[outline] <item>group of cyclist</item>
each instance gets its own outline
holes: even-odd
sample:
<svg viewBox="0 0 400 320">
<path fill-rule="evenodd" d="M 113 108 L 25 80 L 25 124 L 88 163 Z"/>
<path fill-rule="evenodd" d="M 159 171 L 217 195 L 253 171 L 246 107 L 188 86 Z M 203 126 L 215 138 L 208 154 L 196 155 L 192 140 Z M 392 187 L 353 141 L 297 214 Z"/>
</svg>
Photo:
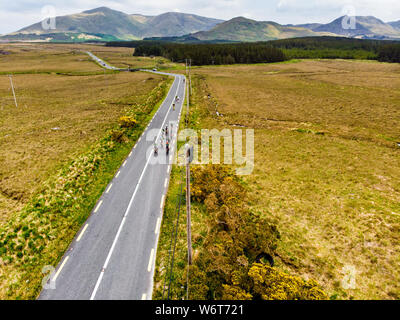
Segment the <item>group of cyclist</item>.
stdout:
<svg viewBox="0 0 400 320">
<path fill-rule="evenodd" d="M 165 140 L 165 142 L 166 154 L 169 155 L 170 149 L 170 130 L 172 134 L 173 126 L 173 125 L 171 122 L 171 131 L 168 126 L 168 125 L 164 128 L 162 130 L 161 144 L 163 147 L 164 143 L 164 138 Z M 158 155 L 158 146 L 156 141 L 154 144 L 154 151 L 155 155 Z"/>
<path fill-rule="evenodd" d="M 177 104 L 180 100 L 178 96 L 177 97 L 176 95 L 175 100 L 173 104 L 173 111 L 175 111 L 176 106 L 176 102 Z"/>
<path fill-rule="evenodd" d="M 162 129 L 161 145 L 163 146 L 164 144 L 164 137 L 165 139 L 166 154 L 169 155 L 170 151 L 170 142 L 169 129 L 168 124 L 166 127 Z M 178 104 L 180 100 L 179 96 L 176 96 L 173 105 L 173 109 L 175 112 L 175 108 L 177 102 Z M 154 152 L 157 157 L 158 154 L 158 149 L 157 140 L 154 144 Z M 171 134 L 173 129 L 173 124 L 171 122 Z"/>
</svg>

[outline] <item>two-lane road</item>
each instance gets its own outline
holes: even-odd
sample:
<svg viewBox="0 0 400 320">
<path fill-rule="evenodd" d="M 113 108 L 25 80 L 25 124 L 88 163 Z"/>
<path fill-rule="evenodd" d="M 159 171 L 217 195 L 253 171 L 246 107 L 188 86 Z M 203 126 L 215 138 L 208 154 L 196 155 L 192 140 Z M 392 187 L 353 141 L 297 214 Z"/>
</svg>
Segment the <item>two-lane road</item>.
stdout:
<svg viewBox="0 0 400 320">
<path fill-rule="evenodd" d="M 151 299 L 156 252 L 162 217 L 163 205 L 168 185 L 172 159 L 176 145 L 177 130 L 185 94 L 184 76 L 178 75 L 170 75 L 176 77 L 165 100 L 129 156 L 113 179 L 65 254 L 52 278 L 55 288 L 42 290 L 39 300 L 87 300 L 91 299 L 102 300 L 130 300 Z M 172 149 L 168 158 L 164 147 L 159 150 L 158 160 L 164 159 L 163 163 L 153 164 L 155 157 L 153 150 L 154 141 L 146 139 L 148 132 L 154 132 L 161 138 L 163 129 L 172 122 L 174 122 L 174 131 L 171 143 Z M 174 112 L 172 107 L 176 96 L 181 97 Z"/>
</svg>

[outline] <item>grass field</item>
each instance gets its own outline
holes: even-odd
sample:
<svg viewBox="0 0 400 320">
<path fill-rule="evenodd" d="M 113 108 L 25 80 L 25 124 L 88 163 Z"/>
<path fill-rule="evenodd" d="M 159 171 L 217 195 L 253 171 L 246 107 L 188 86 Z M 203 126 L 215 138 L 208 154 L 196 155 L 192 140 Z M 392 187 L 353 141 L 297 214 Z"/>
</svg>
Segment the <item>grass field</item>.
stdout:
<svg viewBox="0 0 400 320">
<path fill-rule="evenodd" d="M 105 72 L 85 55 L 77 51 L 73 45 L 40 45 L 18 44 L 0 47 L 11 54 L 0 56 L 0 141 L 0 230 L 0 298 L 32 298 L 38 293 L 41 263 L 55 264 L 62 255 L 69 242 L 86 218 L 95 202 L 128 153 L 165 93 L 168 85 L 164 77 L 143 73 Z M 110 130 L 118 128 L 119 117 L 127 114 L 134 115 L 139 122 L 138 126 L 124 138 L 125 143 L 119 144 L 110 140 Z M 29 209 L 22 215 L 18 214 L 35 202 L 32 208 L 38 208 L 38 199 L 47 198 L 44 209 L 49 210 L 48 214 L 34 217 Z M 77 172 L 78 176 L 70 177 L 74 179 L 85 178 L 80 183 L 90 183 L 84 189 L 68 190 L 69 176 Z M 8 75 L 12 73 L 19 108 L 15 107 Z M 64 191 L 76 193 L 74 197 L 75 205 L 68 200 L 57 199 Z M 22 227 L 36 236 L 22 238 Z M 51 221 L 51 236 L 41 234 Z M 98 47 L 82 45 L 76 48 L 92 50 Z M 70 205 L 74 205 L 73 214 L 67 213 Z M 59 193 L 54 194 L 52 187 Z M 103 156 L 102 150 L 107 150 Z M 90 163 L 93 159 L 95 166 Z M 55 221 L 53 215 L 58 217 Z"/>
<path fill-rule="evenodd" d="M 319 282 L 332 299 L 400 299 L 400 171 L 400 149 L 396 143 L 400 138 L 400 91 L 400 65 L 371 62 L 332 60 L 307 60 L 294 63 L 248 66 L 202 67 L 193 69 L 196 105 L 191 109 L 202 114 L 198 126 L 204 128 L 243 127 L 256 129 L 256 161 L 254 174 L 244 178 L 251 191 L 251 208 L 263 212 L 275 221 L 281 234 L 276 260 L 278 268 Z M 193 234 L 204 232 L 194 217 Z M 177 254 L 183 261 L 177 260 L 176 265 L 185 264 L 185 251 Z M 342 284 L 355 279 L 355 288 L 347 288 Z M 217 117 L 216 110 L 223 116 Z"/>
<path fill-rule="evenodd" d="M 0 97 L 1 101 L 0 112 L 0 144 L 2 151 L 0 161 L 1 190 L 0 195 L 0 221 L 4 222 L 13 208 L 18 208 L 26 202 L 40 184 L 56 166 L 95 141 L 111 126 L 117 123 L 119 117 L 129 105 L 142 102 L 150 91 L 158 84 L 162 78 L 141 73 L 126 73 L 86 76 L 73 76 L 46 74 L 28 74 L 16 74 L 13 79 L 19 107 L 15 109 L 9 79 L 6 75 L 0 76 Z M 73 54 L 65 53 L 56 45 L 56 53 L 46 47 L 44 51 L 34 49 L 23 53 L 20 60 L 18 53 L 3 57 L 0 61 L 1 70 L 12 65 L 7 59 L 18 61 L 18 70 L 39 70 L 44 64 L 38 61 L 48 62 L 53 71 L 57 67 L 58 55 L 62 55 L 60 66 L 65 71 L 95 71 L 100 69 L 94 63 L 85 60 L 80 63 Z M 124 97 L 127 103 L 120 103 Z M 87 58 L 84 54 L 81 58 Z"/>
</svg>

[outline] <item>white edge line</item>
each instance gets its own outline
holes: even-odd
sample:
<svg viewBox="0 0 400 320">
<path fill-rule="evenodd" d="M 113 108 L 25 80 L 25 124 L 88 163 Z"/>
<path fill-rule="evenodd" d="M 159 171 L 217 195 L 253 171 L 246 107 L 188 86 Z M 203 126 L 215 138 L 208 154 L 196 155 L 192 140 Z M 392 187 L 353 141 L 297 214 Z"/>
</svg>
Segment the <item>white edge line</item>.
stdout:
<svg viewBox="0 0 400 320">
<path fill-rule="evenodd" d="M 154 247 L 151 251 L 150 256 L 148 267 L 148 272 L 151 272 L 153 263 L 154 253 L 155 252 Z"/>
<path fill-rule="evenodd" d="M 157 221 L 155 232 L 155 234 L 158 234 L 159 230 L 161 226 L 161 218 L 158 218 Z"/>
<path fill-rule="evenodd" d="M 97 213 L 103 202 L 103 200 L 101 200 L 98 204 L 94 211 L 94 213 Z"/>
<path fill-rule="evenodd" d="M 90 224 L 86 224 L 84 228 L 80 234 L 76 241 L 79 242 L 80 241 L 82 237 L 89 225 Z"/>
<path fill-rule="evenodd" d="M 143 293 L 141 301 L 142 300 L 147 300 L 147 296 L 148 295 L 144 294 Z"/>
<path fill-rule="evenodd" d="M 111 189 L 113 185 L 113 183 L 111 183 L 106 192 L 108 194 Z"/>
<path fill-rule="evenodd" d="M 161 210 L 163 208 L 165 197 L 165 193 L 162 197 L 160 205 Z"/>
<path fill-rule="evenodd" d="M 55 275 L 52 280 L 53 281 L 55 282 L 61 272 L 61 271 L 65 265 L 69 258 L 69 256 L 67 256 L 64 260 L 60 267 Z"/>
</svg>

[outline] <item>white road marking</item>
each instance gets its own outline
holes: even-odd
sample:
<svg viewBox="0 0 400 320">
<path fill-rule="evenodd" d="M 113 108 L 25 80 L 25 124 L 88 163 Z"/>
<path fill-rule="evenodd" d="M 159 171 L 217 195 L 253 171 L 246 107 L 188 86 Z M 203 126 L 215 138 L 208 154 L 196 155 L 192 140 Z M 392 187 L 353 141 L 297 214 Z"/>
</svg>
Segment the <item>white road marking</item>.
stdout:
<svg viewBox="0 0 400 320">
<path fill-rule="evenodd" d="M 123 166 L 124 168 L 127 163 L 127 160 L 125 160 L 124 164 L 123 162 Z"/>
<path fill-rule="evenodd" d="M 146 300 L 147 299 L 147 295 L 145 294 L 143 294 L 142 297 L 141 301 L 142 300 Z"/>
<path fill-rule="evenodd" d="M 131 151 L 129 155 L 129 157 L 131 157 L 133 153 L 133 151 Z"/>
<path fill-rule="evenodd" d="M 117 174 L 116 177 L 117 178 L 118 178 L 120 174 L 120 171 L 119 170 Z"/>
<path fill-rule="evenodd" d="M 98 204 L 94 211 L 94 213 L 97 213 L 103 202 L 102 199 Z"/>
<path fill-rule="evenodd" d="M 154 253 L 154 247 L 151 251 L 149 262 L 148 267 L 148 272 L 151 272 L 152 268 Z"/>
<path fill-rule="evenodd" d="M 151 159 L 151 157 L 149 157 L 143 170 L 138 183 L 132 196 L 130 202 L 123 218 L 120 225 L 114 240 L 103 267 L 103 271 L 101 272 L 97 281 L 94 289 L 90 298 L 90 300 L 94 300 L 104 275 L 104 270 L 106 270 L 114 250 L 125 223 L 130 210 L 133 204 L 134 199 L 138 191 L 140 183 L 143 178 Z M 172 107 L 172 102 L 167 112 L 163 122 L 162 127 L 164 126 L 169 114 Z M 161 128 L 157 138 L 158 140 L 162 133 Z M 175 97 L 178 92 L 179 88 L 179 84 L 178 84 L 175 95 Z"/>
<path fill-rule="evenodd" d="M 164 188 L 168 187 L 167 186 L 168 180 L 168 178 L 165 179 Z"/>
<path fill-rule="evenodd" d="M 108 188 L 106 192 L 108 194 L 111 189 L 113 185 L 113 183 L 111 183 L 111 184 Z"/>
<path fill-rule="evenodd" d="M 60 267 L 55 275 L 52 280 L 53 281 L 55 282 L 59 275 L 61 271 L 65 265 L 69 258 L 69 256 L 67 256 L 64 260 Z"/>
<path fill-rule="evenodd" d="M 163 195 L 161 201 L 160 206 L 161 210 L 163 207 L 165 196 L 166 195 Z"/>
<path fill-rule="evenodd" d="M 77 239 L 77 241 L 78 243 L 81 239 L 87 228 L 88 228 L 89 224 L 86 224 L 86 225 L 82 231 Z"/>
<path fill-rule="evenodd" d="M 158 218 L 155 231 L 155 234 L 158 234 L 161 224 L 161 218 Z"/>
</svg>

